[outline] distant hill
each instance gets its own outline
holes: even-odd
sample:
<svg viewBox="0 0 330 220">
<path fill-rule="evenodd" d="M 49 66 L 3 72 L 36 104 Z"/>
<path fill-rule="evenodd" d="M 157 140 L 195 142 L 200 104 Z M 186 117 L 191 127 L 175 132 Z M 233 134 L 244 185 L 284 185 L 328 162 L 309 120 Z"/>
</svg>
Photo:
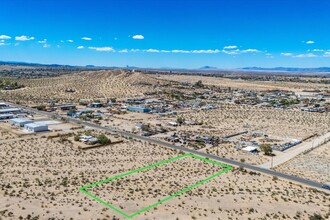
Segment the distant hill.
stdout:
<svg viewBox="0 0 330 220">
<path fill-rule="evenodd" d="M 241 69 L 245 70 L 249 70 L 264 71 L 277 71 L 294 72 L 330 72 L 330 67 L 326 67 L 312 68 L 303 68 L 285 67 L 280 67 L 270 68 L 252 67 L 246 67 Z"/>
<path fill-rule="evenodd" d="M 36 66 L 53 67 L 76 67 L 74 66 L 67 65 L 53 64 L 46 64 L 34 63 L 24 62 L 8 61 L 0 61 L 0 65 L 8 65 L 25 66 Z"/>
<path fill-rule="evenodd" d="M 219 68 L 216 67 L 208 66 L 204 66 L 198 69 L 203 70 L 216 70 Z"/>
</svg>

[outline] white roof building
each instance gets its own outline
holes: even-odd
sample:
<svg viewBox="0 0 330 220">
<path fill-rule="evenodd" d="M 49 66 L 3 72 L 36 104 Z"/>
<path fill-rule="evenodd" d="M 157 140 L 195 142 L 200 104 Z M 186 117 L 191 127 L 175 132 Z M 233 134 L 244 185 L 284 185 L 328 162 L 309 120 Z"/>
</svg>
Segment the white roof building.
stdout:
<svg viewBox="0 0 330 220">
<path fill-rule="evenodd" d="M 0 109 L 0 114 L 4 114 L 17 113 L 21 112 L 21 109 L 17 108 L 3 108 L 5 109 Z"/>
<path fill-rule="evenodd" d="M 39 132 L 48 131 L 48 126 L 46 125 L 42 125 L 34 123 L 30 123 L 25 125 L 24 124 L 24 128 L 28 131 L 33 132 Z"/>
<path fill-rule="evenodd" d="M 0 116 L 0 120 L 9 119 L 15 118 L 14 117 L 14 115 L 12 114 L 1 114 Z"/>
<path fill-rule="evenodd" d="M 257 148 L 256 147 L 248 146 L 242 149 L 243 150 L 249 152 L 253 152 L 257 151 Z"/>
<path fill-rule="evenodd" d="M 168 125 L 173 126 L 177 126 L 179 124 L 176 122 L 171 121 L 167 123 Z"/>
<path fill-rule="evenodd" d="M 0 102 L 0 108 L 7 107 L 9 107 L 9 105 L 3 102 Z"/>
<path fill-rule="evenodd" d="M 20 127 L 24 127 L 24 125 L 31 123 L 33 123 L 33 120 L 25 118 L 16 118 L 9 120 L 9 124 Z"/>
</svg>

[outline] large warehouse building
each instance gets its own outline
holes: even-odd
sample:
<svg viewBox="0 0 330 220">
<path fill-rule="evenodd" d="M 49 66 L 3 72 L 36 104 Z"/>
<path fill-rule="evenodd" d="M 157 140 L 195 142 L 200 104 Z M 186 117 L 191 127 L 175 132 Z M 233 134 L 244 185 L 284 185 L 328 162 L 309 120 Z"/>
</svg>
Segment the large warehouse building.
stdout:
<svg viewBox="0 0 330 220">
<path fill-rule="evenodd" d="M 25 118 L 16 118 L 9 120 L 9 124 L 19 127 L 24 127 L 26 124 L 33 123 L 33 120 L 32 120 Z"/>
<path fill-rule="evenodd" d="M 26 124 L 24 127 L 27 131 L 34 132 L 39 132 L 48 131 L 48 125 L 39 124 L 33 123 L 28 123 L 30 124 Z"/>
</svg>

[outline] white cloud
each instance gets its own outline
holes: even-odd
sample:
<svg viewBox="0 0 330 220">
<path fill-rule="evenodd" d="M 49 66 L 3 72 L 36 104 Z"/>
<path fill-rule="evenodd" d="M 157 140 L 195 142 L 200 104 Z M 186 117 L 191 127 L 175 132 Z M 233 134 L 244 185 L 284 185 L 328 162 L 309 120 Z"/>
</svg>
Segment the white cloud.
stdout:
<svg viewBox="0 0 330 220">
<path fill-rule="evenodd" d="M 330 51 L 326 52 L 325 52 L 323 56 L 326 57 L 330 57 Z"/>
<path fill-rule="evenodd" d="M 117 51 L 120 53 L 128 53 L 128 50 L 127 49 L 123 49 L 121 50 Z"/>
<path fill-rule="evenodd" d="M 239 46 L 233 45 L 228 45 L 230 46 L 225 46 L 222 51 L 224 53 L 230 55 L 236 55 L 246 53 L 258 53 L 263 52 L 257 49 L 253 49 L 249 48 L 250 49 L 241 50 L 237 47 Z"/>
<path fill-rule="evenodd" d="M 74 41 L 70 39 L 68 40 L 66 41 L 70 43 L 71 43 L 75 42 Z"/>
<path fill-rule="evenodd" d="M 46 44 L 47 43 L 47 39 L 45 39 L 41 41 L 38 41 L 38 43 L 42 44 Z"/>
<path fill-rule="evenodd" d="M 51 46 L 49 44 L 45 43 L 43 46 L 43 48 L 49 48 Z"/>
<path fill-rule="evenodd" d="M 190 53 L 190 51 L 188 50 L 173 50 L 170 52 L 175 53 Z"/>
<path fill-rule="evenodd" d="M 84 49 L 84 46 L 78 46 L 77 49 Z"/>
<path fill-rule="evenodd" d="M 207 50 L 192 50 L 191 53 L 204 54 L 213 54 L 220 53 L 220 50 L 217 49 L 213 50 L 209 50 L 211 49 Z"/>
<path fill-rule="evenodd" d="M 281 53 L 282 56 L 288 56 L 286 57 L 293 56 L 293 54 L 291 53 Z"/>
<path fill-rule="evenodd" d="M 5 40 L 0 40 L 0 46 L 10 45 L 12 43 L 6 43 Z"/>
<path fill-rule="evenodd" d="M 0 35 L 0 39 L 2 39 L 6 40 L 11 39 L 11 37 L 6 35 Z"/>
<path fill-rule="evenodd" d="M 236 50 L 222 50 L 223 53 L 230 55 L 236 55 L 240 53 L 240 50 L 238 49 L 234 49 Z"/>
<path fill-rule="evenodd" d="M 140 52 L 142 50 L 138 49 L 132 49 L 129 51 L 134 52 Z"/>
<path fill-rule="evenodd" d="M 306 54 L 300 54 L 293 57 L 298 58 L 309 58 L 316 57 L 318 56 L 312 53 L 308 53 Z"/>
<path fill-rule="evenodd" d="M 90 41 L 93 39 L 89 37 L 82 37 L 81 39 L 83 40 Z"/>
<path fill-rule="evenodd" d="M 242 50 L 239 52 L 244 53 L 257 53 L 262 52 L 256 49 L 245 49 L 247 50 Z"/>
<path fill-rule="evenodd" d="M 139 40 L 143 40 L 144 38 L 144 36 L 142 35 L 135 35 L 131 38 Z"/>
<path fill-rule="evenodd" d="M 102 52 L 115 52 L 115 50 L 111 47 L 88 47 L 88 49 L 89 49 Z"/>
<path fill-rule="evenodd" d="M 239 48 L 235 45 L 228 45 L 230 46 L 226 46 L 225 45 L 224 50 L 229 49 L 235 49 Z"/>
<path fill-rule="evenodd" d="M 149 50 L 145 50 L 145 52 L 152 53 L 159 53 L 160 51 L 156 49 L 147 49 Z"/>
<path fill-rule="evenodd" d="M 30 37 L 23 35 L 21 36 L 16 36 L 15 39 L 17 41 L 28 41 L 36 39 L 34 37 Z"/>
<path fill-rule="evenodd" d="M 324 50 L 322 49 L 314 49 L 313 52 L 324 52 Z"/>
<path fill-rule="evenodd" d="M 314 44 L 316 42 L 314 41 L 310 40 L 305 43 L 307 44 Z"/>
</svg>

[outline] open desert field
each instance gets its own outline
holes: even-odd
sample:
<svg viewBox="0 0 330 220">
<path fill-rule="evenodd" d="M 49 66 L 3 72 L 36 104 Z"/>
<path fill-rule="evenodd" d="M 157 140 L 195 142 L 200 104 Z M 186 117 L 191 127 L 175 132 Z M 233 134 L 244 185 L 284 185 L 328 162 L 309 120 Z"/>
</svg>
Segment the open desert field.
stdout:
<svg viewBox="0 0 330 220">
<path fill-rule="evenodd" d="M 293 159 L 283 164 L 276 168 L 276 170 L 293 175 L 294 175 L 321 182 L 330 184 L 330 153 L 329 151 L 330 147 L 330 143 L 327 143 L 305 154 L 301 154 Z"/>
<path fill-rule="evenodd" d="M 187 120 L 202 123 L 202 125 L 188 126 L 182 126 L 178 128 L 181 130 L 196 130 L 207 135 L 217 135 L 221 137 L 224 137 L 228 135 L 248 130 L 257 132 L 262 132 L 275 135 L 292 138 L 302 139 L 316 133 L 321 134 L 329 130 L 330 117 L 329 113 L 321 114 L 313 114 L 305 112 L 265 108 L 243 105 L 220 104 L 218 109 L 205 111 L 204 110 L 180 114 L 183 117 Z"/>
<path fill-rule="evenodd" d="M 99 71 L 83 71 L 79 73 L 63 75 L 63 76 L 43 78 L 33 79 L 6 79 L 24 85 L 26 88 L 10 91 L 0 91 L 0 97 L 7 100 L 16 101 L 29 104 L 39 104 L 46 103 L 50 100 L 55 100 L 61 103 L 70 102 L 78 103 L 80 99 L 94 100 L 112 98 L 126 98 L 140 96 L 145 92 L 150 91 L 150 86 L 161 84 L 164 80 L 158 80 L 146 75 L 139 73 L 131 73 L 120 70 L 103 70 Z"/>
<path fill-rule="evenodd" d="M 9 140 L 13 138 L 15 138 L 18 136 L 5 129 L 1 128 L 1 124 L 0 127 L 0 140 Z"/>
<path fill-rule="evenodd" d="M 235 149 L 235 144 L 233 143 L 222 143 L 217 146 L 209 148 L 203 149 L 201 150 L 207 153 L 223 157 L 226 157 L 232 159 L 236 161 L 243 161 L 246 163 L 254 165 L 259 165 L 264 163 L 268 161 L 270 159 L 269 158 L 261 153 L 257 154 L 259 155 L 252 154 L 248 152 L 243 152 L 245 151 Z"/>
<path fill-rule="evenodd" d="M 180 82 L 184 82 L 195 83 L 200 80 L 206 85 L 212 85 L 224 87 L 228 87 L 241 89 L 245 89 L 255 91 L 272 90 L 276 89 L 283 90 L 299 91 L 305 89 L 329 89 L 329 86 L 325 84 L 311 83 L 284 82 L 263 81 L 243 80 L 230 79 L 226 78 L 210 77 L 205 76 L 183 75 L 159 75 L 158 78 L 160 79 L 164 79 L 172 81 Z"/>
<path fill-rule="evenodd" d="M 83 151 L 76 148 L 69 142 L 60 143 L 59 141 L 42 138 L 31 138 L 26 140 L 1 144 L 0 163 L 3 168 L 0 173 L 0 219 L 36 218 L 45 219 L 125 219 L 121 215 L 79 191 L 80 187 L 132 170 L 142 167 L 180 155 L 179 152 L 143 142 L 126 139 L 124 143 L 106 147 Z M 236 219 L 249 218 L 253 219 L 276 218 L 300 218 L 305 219 L 312 213 L 319 213 L 325 216 L 329 211 L 328 195 L 321 192 L 270 177 L 242 170 L 235 169 L 219 176 L 187 192 L 133 218 L 136 219 Z M 214 173 L 222 170 L 222 168 L 190 158 L 185 158 L 172 163 L 166 164 L 159 167 L 116 182 L 107 186 L 96 192 L 103 195 L 110 202 L 122 209 L 134 210 L 147 204 Z M 112 190 L 117 188 L 135 192 L 130 194 L 125 190 Z"/>
</svg>

